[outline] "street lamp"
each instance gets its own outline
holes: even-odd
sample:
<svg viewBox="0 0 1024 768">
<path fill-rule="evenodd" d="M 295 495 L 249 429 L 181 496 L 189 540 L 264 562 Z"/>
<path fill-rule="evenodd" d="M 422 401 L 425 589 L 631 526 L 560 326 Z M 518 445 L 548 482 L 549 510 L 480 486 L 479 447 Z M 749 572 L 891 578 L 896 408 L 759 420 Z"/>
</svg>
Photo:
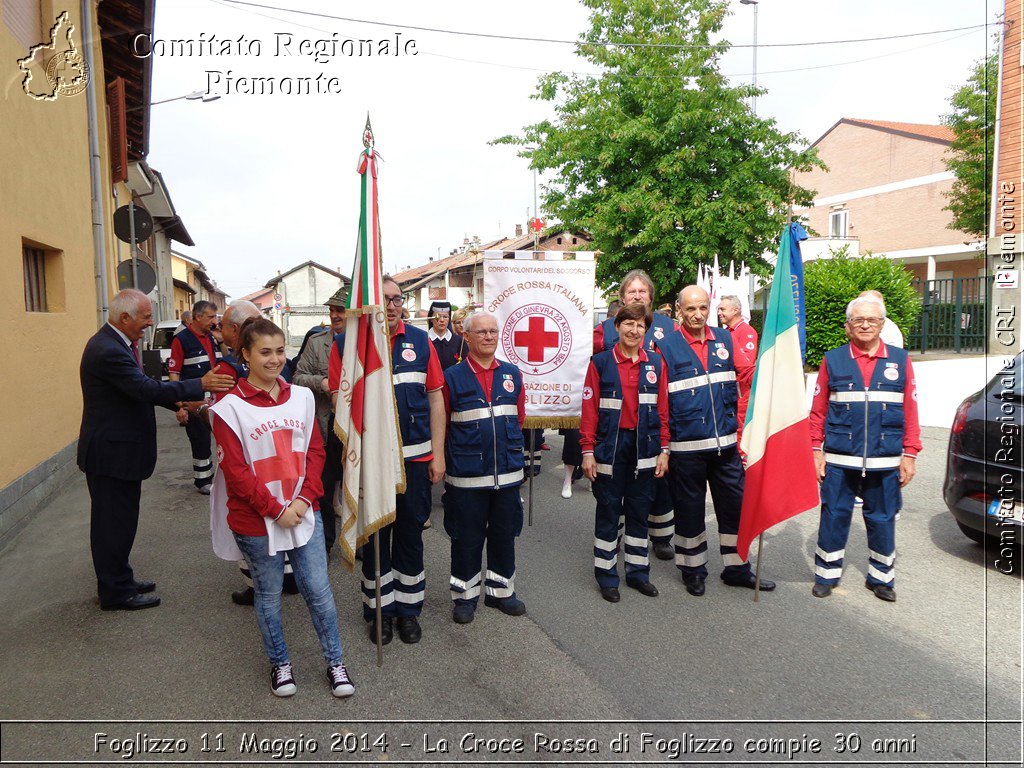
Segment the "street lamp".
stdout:
<svg viewBox="0 0 1024 768">
<path fill-rule="evenodd" d="M 209 102 L 217 100 L 222 97 L 218 95 L 212 95 L 207 92 L 197 90 L 185 95 L 159 101 L 151 102 L 150 106 L 181 100 L 200 100 L 203 102 Z M 742 3 L 748 0 L 741 0 Z"/>
<path fill-rule="evenodd" d="M 757 40 L 758 18 L 758 0 L 740 0 L 740 4 L 751 5 L 754 7 L 753 23 L 753 86 L 756 90 L 757 84 Z M 757 99 L 756 94 L 752 96 L 752 110 L 756 115 L 756 101 Z"/>
</svg>

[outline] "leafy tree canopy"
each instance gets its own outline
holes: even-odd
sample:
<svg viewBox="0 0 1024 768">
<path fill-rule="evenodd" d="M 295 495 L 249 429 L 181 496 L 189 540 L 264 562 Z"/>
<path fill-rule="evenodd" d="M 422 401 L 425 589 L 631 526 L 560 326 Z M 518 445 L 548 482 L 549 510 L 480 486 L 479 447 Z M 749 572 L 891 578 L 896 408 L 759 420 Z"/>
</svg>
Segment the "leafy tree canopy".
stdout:
<svg viewBox="0 0 1024 768">
<path fill-rule="evenodd" d="M 955 136 L 946 165 L 956 177 L 952 189 L 947 195 L 950 203 L 944 208 L 954 214 L 949 228 L 985 238 L 987 229 L 993 160 L 997 92 L 998 88 L 998 56 L 994 54 L 988 58 L 977 62 L 966 84 L 959 88 L 950 99 L 952 112 L 943 116 L 942 122 L 953 130 Z"/>
<path fill-rule="evenodd" d="M 541 78 L 534 98 L 553 103 L 554 117 L 523 128 L 523 135 L 498 138 L 494 143 L 518 146 L 537 171 L 554 171 L 555 181 L 544 189 L 544 209 L 553 217 L 594 234 L 594 247 L 602 251 L 596 271 L 600 286 L 613 288 L 628 270 L 641 267 L 652 274 L 660 302 L 694 279 L 698 263 L 710 264 L 714 258 L 746 260 L 756 272 L 768 273 L 760 254 L 773 248 L 788 216 L 789 204 L 810 205 L 813 192 L 791 184 L 790 169 L 803 171 L 822 164 L 797 133 L 780 133 L 774 119 L 756 116 L 744 100 L 756 93 L 750 85 L 731 87 L 719 69 L 719 59 L 730 45 L 718 37 L 728 7 L 724 0 L 582 0 L 592 10 L 589 29 L 581 35 L 578 54 L 601 72 L 597 75 L 550 74 Z"/>
</svg>

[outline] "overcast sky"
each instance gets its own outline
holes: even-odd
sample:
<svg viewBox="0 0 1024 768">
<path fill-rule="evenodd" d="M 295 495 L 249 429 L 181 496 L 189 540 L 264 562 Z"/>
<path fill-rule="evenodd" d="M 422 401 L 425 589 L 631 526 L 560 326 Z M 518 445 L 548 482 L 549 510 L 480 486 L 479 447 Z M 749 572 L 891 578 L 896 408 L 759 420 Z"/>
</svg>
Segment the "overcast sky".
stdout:
<svg viewBox="0 0 1024 768">
<path fill-rule="evenodd" d="M 358 175 L 354 172 L 365 118 L 370 113 L 381 156 L 380 200 L 385 268 L 394 271 L 446 254 L 475 234 L 485 241 L 510 234 L 533 213 L 533 174 L 512 148 L 488 146 L 487 141 L 552 115 L 550 103 L 530 100 L 541 73 L 557 70 L 588 72 L 594 68 L 573 55 L 571 45 L 544 42 L 508 41 L 399 28 L 395 25 L 573 41 L 586 25 L 587 9 L 572 0 L 518 0 L 514 3 L 451 1 L 429 3 L 394 0 L 363 4 L 308 0 L 253 0 L 260 3 L 384 23 L 371 25 L 207 0 L 158 0 L 154 38 L 161 40 L 244 39 L 227 55 L 180 56 L 171 44 L 156 45 L 152 100 L 170 99 L 199 89 L 223 96 L 208 103 L 181 100 L 152 106 L 149 163 L 163 174 L 179 214 L 197 245 L 180 250 L 203 261 L 218 284 L 235 298 L 257 289 L 278 272 L 309 259 L 351 273 L 358 213 Z M 995 21 L 1003 3 L 980 0 L 761 0 L 758 15 L 758 83 L 769 91 L 757 101 L 758 112 L 812 142 L 842 116 L 935 124 L 948 109 L 948 98 L 991 46 L 991 28 L 874 42 L 773 48 L 772 44 L 869 38 L 969 27 Z M 322 63 L 299 51 L 302 40 L 339 39 L 399 40 L 402 56 L 335 56 Z M 227 94 L 229 72 L 231 78 L 316 78 L 338 92 L 296 96 Z M 736 46 L 751 46 L 754 30 L 753 8 L 736 1 L 723 36 Z M 722 61 L 722 71 L 738 82 L 751 80 L 753 50 L 735 48 Z"/>
</svg>

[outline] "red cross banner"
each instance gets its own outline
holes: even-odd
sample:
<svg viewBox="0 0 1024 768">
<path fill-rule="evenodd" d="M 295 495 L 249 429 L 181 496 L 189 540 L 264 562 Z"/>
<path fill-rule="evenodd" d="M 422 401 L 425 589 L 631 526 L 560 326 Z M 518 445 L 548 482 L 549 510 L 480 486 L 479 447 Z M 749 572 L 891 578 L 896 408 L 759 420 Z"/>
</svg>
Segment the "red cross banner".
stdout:
<svg viewBox="0 0 1024 768">
<path fill-rule="evenodd" d="M 584 378 L 592 352 L 595 264 L 593 252 L 532 251 L 484 251 L 484 309 L 497 317 L 500 332 L 497 356 L 517 366 L 522 373 L 526 392 L 526 427 L 575 428 L 579 426 Z"/>
</svg>

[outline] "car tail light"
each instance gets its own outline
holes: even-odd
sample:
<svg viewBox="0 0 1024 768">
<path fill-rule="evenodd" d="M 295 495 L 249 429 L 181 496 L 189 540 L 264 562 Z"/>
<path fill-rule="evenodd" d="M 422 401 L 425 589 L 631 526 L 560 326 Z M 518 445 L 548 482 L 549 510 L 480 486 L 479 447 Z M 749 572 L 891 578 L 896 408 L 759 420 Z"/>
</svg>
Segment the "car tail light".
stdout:
<svg viewBox="0 0 1024 768">
<path fill-rule="evenodd" d="M 993 497 L 991 494 L 983 492 L 973 492 L 966 495 L 970 498 L 981 502 L 986 505 L 988 505 L 992 501 Z"/>
<path fill-rule="evenodd" d="M 967 419 L 967 413 L 971 403 L 969 398 L 961 403 L 956 412 L 951 429 L 952 434 L 960 434 L 965 427 Z"/>
</svg>

